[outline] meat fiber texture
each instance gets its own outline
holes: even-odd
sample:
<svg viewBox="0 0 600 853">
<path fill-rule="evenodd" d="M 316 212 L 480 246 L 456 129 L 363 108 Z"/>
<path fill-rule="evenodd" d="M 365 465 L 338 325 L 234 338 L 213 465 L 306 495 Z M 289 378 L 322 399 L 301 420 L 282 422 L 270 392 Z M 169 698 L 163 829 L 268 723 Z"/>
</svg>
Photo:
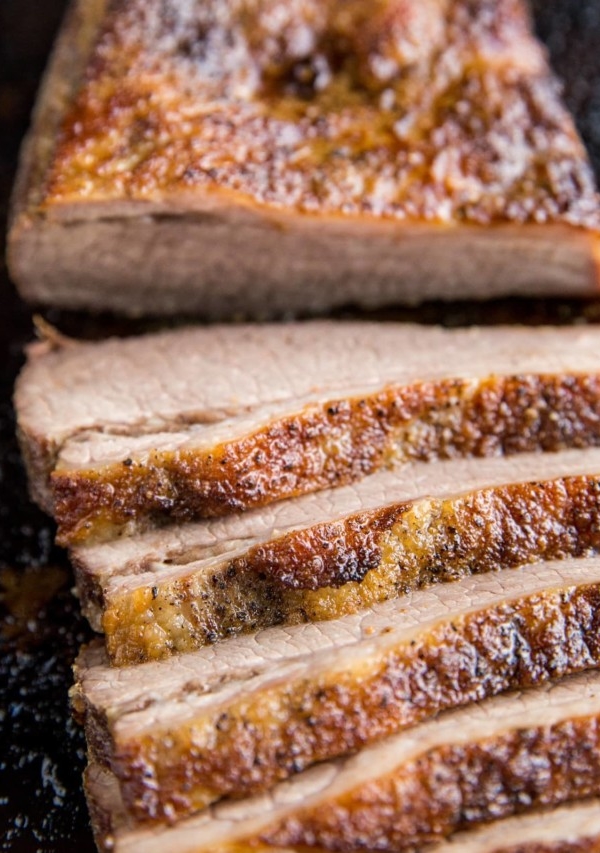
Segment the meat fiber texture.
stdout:
<svg viewBox="0 0 600 853">
<path fill-rule="evenodd" d="M 600 795 L 600 676 L 597 671 L 520 693 L 508 694 L 449 713 L 369 747 L 349 758 L 324 763 L 254 799 L 224 803 L 172 825 L 138 826 L 124 815 L 117 786 L 110 772 L 93 763 L 87 773 L 87 793 L 99 844 L 121 853 L 175 849 L 183 853 L 231 853 L 243 850 L 348 850 L 414 851 L 450 835 L 495 820 L 514 818 L 541 808 L 554 807 Z M 585 840 L 586 820 L 579 826 Z M 588 813 L 587 826 L 595 826 Z"/>
<path fill-rule="evenodd" d="M 125 341 L 37 345 L 15 393 L 21 434 L 36 495 L 61 521 L 63 541 L 70 543 L 80 597 L 94 624 L 105 631 L 108 656 L 96 645 L 79 660 L 74 705 L 86 725 L 91 761 L 86 779 L 99 843 L 120 849 L 245 850 L 248 845 L 279 849 L 411 849 L 481 822 L 600 793 L 596 732 L 600 707 L 586 680 L 575 680 L 567 716 L 544 712 L 550 681 L 599 666 L 597 642 L 600 454 L 597 336 L 593 329 L 507 329 L 455 331 L 361 324 L 308 323 L 277 327 L 186 329 Z M 523 724 L 498 728 L 513 712 L 508 704 L 489 730 L 473 703 L 527 686 Z M 271 468 L 260 447 L 270 447 L 297 485 L 256 490 L 251 478 Z M 447 734 L 423 750 L 403 749 L 439 724 Z M 453 742 L 443 713 L 452 712 L 473 742 Z M 214 500 L 240 483 L 240 459 L 249 462 L 247 492 Z M 214 647 L 155 663 L 140 663 L 218 641 Z M 577 779 L 561 772 L 567 753 L 579 759 Z M 233 457 L 232 470 L 201 481 L 197 471 L 219 471 Z M 312 780 L 329 774 L 318 801 Z M 357 462 L 352 447 L 370 451 L 368 463 Z M 494 797 L 484 774 L 495 767 Z M 297 437 L 293 453 L 282 437 L 290 434 Z M 334 350 L 344 367 L 327 366 Z M 228 808 L 235 822 L 221 833 Z M 268 632 L 224 639 L 271 626 Z M 115 671 L 109 664 L 142 664 Z M 424 788 L 437 787 L 425 805 Z"/>
<path fill-rule="evenodd" d="M 600 849 L 600 799 L 587 802 L 569 805 L 541 813 L 509 818 L 467 833 L 458 834 L 445 843 L 427 848 L 427 853 L 597 853 Z"/>
<path fill-rule="evenodd" d="M 104 631 L 111 661 L 120 666 L 191 650 L 233 635 L 275 625 L 328 620 L 404 594 L 408 591 L 534 561 L 597 553 L 600 546 L 599 517 L 600 448 L 550 453 L 411 464 L 398 471 L 382 471 L 351 485 L 283 502 L 238 516 L 155 529 L 137 536 L 71 549 L 82 606 L 96 628 Z"/>
<path fill-rule="evenodd" d="M 349 304 L 371 307 L 430 299 L 489 298 L 510 294 L 592 295 L 598 284 L 599 208 L 591 167 L 541 47 L 534 37 L 524 0 L 381 0 L 367 11 L 363 0 L 199 0 L 171 2 L 165 15 L 163 0 L 74 0 L 40 95 L 17 186 L 9 242 L 9 266 L 23 296 L 33 302 L 130 314 L 196 313 L 211 319 L 320 312 Z"/>
<path fill-rule="evenodd" d="M 62 544 L 113 537 L 162 522 L 224 515 L 310 492 L 354 482 L 371 473 L 414 459 L 468 458 L 597 445 L 600 437 L 600 331 L 594 328 L 530 329 L 516 327 L 458 330 L 391 324 L 317 322 L 285 325 L 189 328 L 130 339 L 58 346 L 47 344 L 34 347 L 17 385 L 15 400 L 21 440 L 33 495 L 57 519 Z"/>
<path fill-rule="evenodd" d="M 600 557 L 547 563 L 468 578 L 415 593 L 338 620 L 286 628 L 276 628 L 232 640 L 167 661 L 117 669 L 111 667 L 100 641 L 82 651 L 75 669 L 76 682 L 71 699 L 77 715 L 85 725 L 90 756 L 114 774 L 127 815 L 141 822 L 180 819 L 222 798 L 248 796 L 267 789 L 318 762 L 343 755 L 433 717 L 441 712 L 513 689 L 531 687 L 600 665 Z"/>
</svg>

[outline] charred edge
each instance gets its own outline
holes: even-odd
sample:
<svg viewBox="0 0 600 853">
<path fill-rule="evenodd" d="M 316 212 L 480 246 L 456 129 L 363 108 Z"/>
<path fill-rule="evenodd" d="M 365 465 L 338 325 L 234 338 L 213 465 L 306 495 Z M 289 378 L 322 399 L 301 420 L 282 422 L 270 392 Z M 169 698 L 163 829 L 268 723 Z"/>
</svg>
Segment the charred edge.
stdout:
<svg viewBox="0 0 600 853">
<path fill-rule="evenodd" d="M 393 462 L 412 459 L 432 461 L 439 458 L 485 456 L 592 446 L 600 442 L 600 376 L 531 376 L 488 379 L 477 384 L 464 380 L 450 380 L 388 389 L 363 399 L 337 400 L 278 421 L 242 439 L 217 447 L 210 454 L 189 452 L 154 452 L 146 462 L 110 465 L 94 470 L 52 474 L 54 513 L 59 525 L 59 541 L 63 544 L 110 537 L 125 525 L 143 526 L 164 519 L 182 520 L 223 515 L 320 489 L 350 483 Z"/>
<path fill-rule="evenodd" d="M 333 525 L 319 525 L 251 551 L 247 557 L 225 564 L 209 576 L 202 568 L 182 579 L 107 597 L 103 623 L 109 656 L 115 665 L 124 665 L 191 650 L 223 638 L 269 626 L 334 618 L 429 585 L 536 561 L 580 556 L 600 551 L 599 497 L 600 479 L 593 477 L 572 477 L 540 483 L 519 484 L 472 493 L 452 501 L 422 501 L 355 516 Z"/>
<path fill-rule="evenodd" d="M 577 839 L 576 840 L 570 839 L 557 840 L 556 842 L 533 842 L 509 847 L 497 847 L 490 853 L 599 853 L 600 849 L 600 836 Z M 543 821 L 543 814 L 540 814 L 540 821 Z"/>
<path fill-rule="evenodd" d="M 350 851 L 359 839 L 364 848 L 391 851 L 406 850 L 489 821 L 596 795 L 600 792 L 600 726 L 597 716 L 562 721 L 550 727 L 526 728 L 472 744 L 447 746 L 433 750 L 387 777 L 371 782 L 317 810 L 301 812 L 264 833 L 262 840 L 279 846 L 314 844 L 327 850 Z"/>
<path fill-rule="evenodd" d="M 104 767 L 110 767 L 112 752 L 112 743 L 109 733 L 109 723 L 106 715 L 94 708 L 88 707 L 85 714 L 85 732 L 88 751 L 88 759 Z"/>
<path fill-rule="evenodd" d="M 109 735 L 110 723 L 106 712 L 89 702 L 83 682 L 79 663 L 77 660 L 73 666 L 73 671 L 75 682 L 69 690 L 69 703 L 72 715 L 76 723 L 85 727 L 86 740 L 89 760 L 104 766 L 109 766 L 112 751 L 110 733 Z"/>
<path fill-rule="evenodd" d="M 115 840 L 123 826 L 123 819 L 118 798 L 113 802 L 112 796 L 108 802 L 98 791 L 98 780 L 94 778 L 95 768 L 91 764 L 84 770 L 83 783 L 94 839 L 99 851 L 113 851 L 115 846 Z"/>
<path fill-rule="evenodd" d="M 132 742 L 116 743 L 110 766 L 119 778 L 126 810 L 139 821 L 173 820 L 191 813 L 222 797 L 250 795 L 266 789 L 314 763 L 340 756 L 438 713 L 512 689 L 532 687 L 600 664 L 600 585 L 539 593 L 518 601 L 491 608 L 441 624 L 417 640 L 389 650 L 358 673 L 327 672 L 258 693 L 221 709 L 213 718 L 199 717 L 167 732 L 157 729 Z"/>
<path fill-rule="evenodd" d="M 27 476 L 28 489 L 31 499 L 49 515 L 53 515 L 53 497 L 50 482 L 51 471 L 56 449 L 48 442 L 38 436 L 27 433 L 17 425 L 17 437 Z"/>
<path fill-rule="evenodd" d="M 598 496 L 600 492 L 600 477 L 582 476 L 535 483 L 515 484 L 471 493 L 455 499 L 418 501 L 354 515 L 340 522 L 323 524 L 252 549 L 246 557 L 232 562 L 237 571 L 267 574 L 287 589 L 316 591 L 329 587 L 339 588 L 351 583 L 363 583 L 369 573 L 394 570 L 393 591 L 396 595 L 437 582 L 453 580 L 468 575 L 517 565 L 537 559 L 552 559 L 579 554 L 600 548 L 600 526 L 598 522 Z"/>
<path fill-rule="evenodd" d="M 87 569 L 76 552 L 70 552 L 70 558 L 75 577 L 75 588 L 83 613 L 93 629 L 97 631 L 102 631 L 102 614 L 105 608 L 103 588 L 97 577 Z"/>
</svg>

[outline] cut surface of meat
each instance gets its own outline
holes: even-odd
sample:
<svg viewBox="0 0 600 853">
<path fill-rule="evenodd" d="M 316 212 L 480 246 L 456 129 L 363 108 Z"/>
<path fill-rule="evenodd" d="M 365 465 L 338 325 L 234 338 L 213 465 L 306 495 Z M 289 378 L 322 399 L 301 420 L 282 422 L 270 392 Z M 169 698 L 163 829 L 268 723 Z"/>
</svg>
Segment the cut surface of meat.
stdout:
<svg viewBox="0 0 600 853">
<path fill-rule="evenodd" d="M 112 663 L 123 665 L 190 650 L 230 635 L 272 625 L 331 619 L 424 586 L 533 561 L 596 553 L 599 546 L 598 507 L 600 448 L 482 459 L 454 460 L 434 464 L 414 463 L 398 472 L 384 470 L 350 486 L 298 498 L 235 517 L 149 531 L 140 537 L 73 549 L 71 553 L 81 602 L 95 627 L 103 629 Z"/>
<path fill-rule="evenodd" d="M 54 351 L 47 345 L 34 347 L 17 385 L 15 399 L 22 443 L 34 497 L 58 519 L 63 542 L 108 537 L 162 520 L 221 515 L 345 483 L 406 460 L 480 457 L 595 445 L 600 441 L 600 332 L 593 328 L 508 328 L 453 330 L 394 324 L 316 322 L 278 326 L 245 326 L 171 331 L 132 339 L 66 346 Z"/>
<path fill-rule="evenodd" d="M 284 849 L 412 851 L 451 834 L 484 823 L 600 795 L 600 674 L 589 673 L 519 694 L 508 694 L 447 714 L 367 748 L 347 759 L 324 763 L 254 799 L 220 804 L 173 826 L 138 827 L 125 816 L 113 775 L 94 764 L 87 774 L 87 793 L 100 842 L 108 837 L 118 853 L 163 851 L 167 847 L 186 853 L 230 853 L 256 845 Z"/>
<path fill-rule="evenodd" d="M 485 827 L 456 835 L 447 842 L 426 848 L 425 853 L 598 853 L 600 849 L 600 799 L 564 806 L 552 810 L 499 821 Z"/>
<path fill-rule="evenodd" d="M 379 0 L 366 17 L 361 0 L 260 0 L 218 0 L 170 3 L 168 16 L 160 0 L 75 0 L 43 89 L 17 186 L 9 249 L 12 275 L 28 300 L 136 314 L 200 313 L 209 318 L 322 311 L 351 303 L 370 306 L 437 298 L 486 298 L 503 294 L 593 294 L 598 280 L 598 201 L 587 157 L 530 24 L 524 0 Z"/>
<path fill-rule="evenodd" d="M 600 558 L 541 564 L 464 580 L 422 591 L 333 622 L 267 630 L 163 662 L 122 669 L 111 668 L 100 641 L 82 652 L 75 669 L 76 685 L 72 692 L 73 707 L 86 726 L 89 749 L 96 761 L 110 768 L 118 779 L 125 810 L 139 821 L 172 819 L 190 814 L 223 797 L 248 795 L 263 790 L 319 761 L 337 757 L 436 715 L 440 711 L 477 701 L 510 689 L 524 688 L 600 665 Z"/>
</svg>

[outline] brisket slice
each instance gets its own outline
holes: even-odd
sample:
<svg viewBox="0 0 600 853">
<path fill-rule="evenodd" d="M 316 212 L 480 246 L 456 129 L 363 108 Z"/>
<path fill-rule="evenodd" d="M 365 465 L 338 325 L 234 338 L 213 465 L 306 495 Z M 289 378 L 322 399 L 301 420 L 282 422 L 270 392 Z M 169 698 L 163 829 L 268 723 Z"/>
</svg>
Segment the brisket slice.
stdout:
<svg viewBox="0 0 600 853">
<path fill-rule="evenodd" d="M 103 537 L 141 527 L 152 521 L 220 515 L 356 480 L 379 469 L 410 459 L 430 460 L 593 446 L 600 441 L 600 331 L 593 328 L 550 329 L 501 328 L 457 330 L 400 325 L 319 322 L 278 326 L 184 329 L 132 339 L 66 346 L 54 351 L 49 345 L 36 345 L 18 382 L 15 399 L 22 445 L 34 498 L 58 519 L 63 542 Z"/>
<path fill-rule="evenodd" d="M 458 834 L 446 842 L 427 848 L 426 853 L 598 853 L 600 849 L 600 800 L 594 799 L 586 802 L 571 804 L 540 813 L 508 818 L 468 832 Z"/>
<path fill-rule="evenodd" d="M 457 833 L 442 841 L 432 841 L 412 848 L 404 853 L 600 853 L 600 799 L 590 799 L 497 820 Z M 121 808 L 118 789 L 111 774 L 97 764 L 90 764 L 84 773 L 85 787 L 95 836 L 100 850 L 114 850 L 118 853 L 137 850 L 135 832 L 125 832 L 126 820 Z M 212 853 L 326 853 L 323 847 L 280 847 L 260 841 L 238 845 L 225 843 L 213 849 Z M 195 853 L 202 853 L 201 835 L 198 831 L 199 846 L 188 848 Z M 358 850 L 357 845 L 346 849 L 351 853 Z M 122 842 L 127 833 L 129 845 Z M 176 828 L 171 829 L 177 843 Z"/>
<path fill-rule="evenodd" d="M 254 799 L 220 804 L 174 825 L 138 826 L 124 814 L 114 776 L 93 764 L 87 776 L 87 793 L 101 845 L 108 835 L 116 853 L 157 853 L 169 848 L 184 853 L 231 853 L 252 848 L 252 842 L 281 849 L 410 851 L 470 827 L 600 794 L 600 675 L 594 672 L 516 694 L 507 694 L 446 714 L 367 748 L 352 757 L 324 763 Z"/>
<path fill-rule="evenodd" d="M 315 763 L 351 752 L 446 710 L 515 688 L 531 687 L 600 664 L 600 558 L 541 564 L 441 585 L 330 623 L 273 629 L 162 662 L 123 669 L 111 668 L 100 641 L 82 651 L 75 668 L 76 684 L 72 692 L 73 709 L 85 724 L 90 754 L 116 775 L 126 812 L 138 821 L 171 820 L 188 815 L 223 797 L 246 796 L 268 788 Z"/>
<path fill-rule="evenodd" d="M 72 556 L 80 598 L 94 626 L 104 630 L 111 661 L 119 666 L 188 651 L 234 634 L 275 625 L 330 619 L 423 586 L 523 563 L 596 552 L 600 544 L 599 519 L 600 449 L 451 461 L 431 465 L 416 462 L 396 472 L 384 470 L 351 486 L 302 497 L 239 516 L 150 531 L 140 537 L 73 549 Z"/>
<path fill-rule="evenodd" d="M 598 202 L 587 158 L 541 48 L 533 36 L 524 0 L 384 0 L 366 14 L 363 0 L 262 0 L 257 4 L 219 0 L 173 3 L 165 16 L 161 0 L 136 0 L 115 4 L 102 0 L 75 0 L 43 87 L 17 185 L 9 245 L 10 269 L 25 299 L 70 307 L 140 314 L 199 313 L 212 319 L 240 314 L 262 316 L 326 310 L 351 303 L 369 307 L 428 299 L 485 298 L 509 294 L 593 294 L 598 280 Z"/>
</svg>

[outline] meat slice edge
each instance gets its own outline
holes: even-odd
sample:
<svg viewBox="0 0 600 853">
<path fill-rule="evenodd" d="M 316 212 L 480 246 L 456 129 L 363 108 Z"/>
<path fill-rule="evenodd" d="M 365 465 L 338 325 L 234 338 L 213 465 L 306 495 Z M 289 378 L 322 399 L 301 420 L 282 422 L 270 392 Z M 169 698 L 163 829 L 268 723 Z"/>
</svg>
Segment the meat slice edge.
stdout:
<svg viewBox="0 0 600 853">
<path fill-rule="evenodd" d="M 85 723 L 90 753 L 117 774 L 126 811 L 138 820 L 171 820 L 199 810 L 220 797 L 254 794 L 318 762 L 348 753 L 436 714 L 511 689 L 528 687 L 600 665 L 598 609 L 600 590 L 600 558 L 536 565 L 491 576 L 470 578 L 378 606 L 366 613 L 319 626 L 275 630 L 215 645 L 213 649 L 122 670 L 111 668 L 100 644 L 83 652 L 75 668 L 77 683 L 72 693 L 73 705 Z"/>
<path fill-rule="evenodd" d="M 182 853 L 205 851 L 231 853 L 240 845 L 255 842 L 281 849 L 307 846 L 319 849 L 353 849 L 409 850 L 479 824 L 599 795 L 600 697 L 597 671 L 519 694 L 501 696 L 445 715 L 373 746 L 348 759 L 323 764 L 253 800 L 225 803 L 169 827 L 141 828 L 128 823 L 115 800 L 105 815 L 104 826 L 113 819 L 114 849 L 123 853 L 162 851 L 165 844 L 175 844 Z M 103 813 L 102 792 L 88 775 L 88 793 L 92 813 Z M 99 774 L 111 783 L 110 775 Z M 579 772 L 571 772 L 575 762 Z"/>
<path fill-rule="evenodd" d="M 175 556 L 181 540 L 180 529 L 147 535 L 136 558 L 129 542 L 122 547 L 130 559 L 120 562 L 118 545 L 72 551 L 80 597 L 95 626 L 103 627 L 112 661 L 119 666 L 189 650 L 230 635 L 273 625 L 334 618 L 426 585 L 527 562 L 594 553 L 599 544 L 596 524 L 598 476 L 590 472 L 600 469 L 600 449 L 549 454 L 419 465 L 405 469 L 403 479 L 385 471 L 349 487 L 309 496 L 267 510 L 266 515 L 244 516 L 233 523 L 276 518 L 303 518 L 304 524 L 276 527 L 243 545 L 236 539 L 236 551 L 200 559 L 189 543 L 197 531 L 200 542 L 213 528 L 200 526 L 188 537 L 180 560 Z M 373 508 L 342 517 L 334 510 L 362 503 Z M 312 507 L 315 524 L 305 526 Z M 426 497 L 409 501 L 411 491 Z M 456 482 L 469 491 L 456 494 Z M 105 571 L 110 562 L 117 571 Z"/>
<path fill-rule="evenodd" d="M 435 459 L 450 456 L 478 456 L 594 445 L 598 440 L 600 417 L 598 334 L 593 330 L 513 328 L 454 330 L 408 326 L 326 322 L 274 326 L 178 330 L 134 339 L 73 346 L 31 357 L 17 384 L 15 400 L 32 492 L 44 507 L 58 516 L 65 539 L 114 534 L 157 518 L 224 513 L 348 481 L 407 458 Z"/>
<path fill-rule="evenodd" d="M 600 847 L 600 800 L 593 799 L 587 802 L 571 804 L 548 811 L 508 818 L 469 832 L 457 834 L 448 841 L 427 849 L 427 853 L 508 853 L 596 853 Z"/>
</svg>

